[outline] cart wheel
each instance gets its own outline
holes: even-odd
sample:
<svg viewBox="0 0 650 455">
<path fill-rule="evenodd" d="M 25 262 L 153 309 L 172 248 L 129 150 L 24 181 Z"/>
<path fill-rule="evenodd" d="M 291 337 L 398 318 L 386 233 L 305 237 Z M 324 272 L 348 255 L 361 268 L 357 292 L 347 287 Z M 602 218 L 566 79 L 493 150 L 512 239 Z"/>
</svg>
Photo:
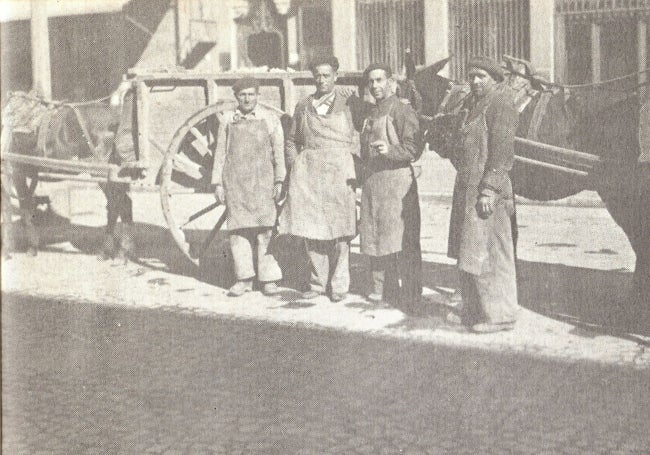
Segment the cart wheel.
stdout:
<svg viewBox="0 0 650 455">
<path fill-rule="evenodd" d="M 185 256 L 198 267 L 200 256 L 208 249 L 220 226 L 215 229 L 220 220 L 222 225 L 224 209 L 217 204 L 211 189 L 211 175 L 213 156 L 216 145 L 216 138 L 219 122 L 217 113 L 233 105 L 233 102 L 221 102 L 204 108 L 189 118 L 175 134 L 166 152 L 162 166 L 160 191 L 163 213 L 173 238 Z"/>
</svg>

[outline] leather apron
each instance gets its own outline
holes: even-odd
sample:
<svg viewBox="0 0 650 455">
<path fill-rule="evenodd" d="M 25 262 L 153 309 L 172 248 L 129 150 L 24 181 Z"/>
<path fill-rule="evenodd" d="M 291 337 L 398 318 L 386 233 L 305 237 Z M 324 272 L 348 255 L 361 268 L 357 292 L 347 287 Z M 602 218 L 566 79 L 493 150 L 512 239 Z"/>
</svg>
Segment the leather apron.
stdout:
<svg viewBox="0 0 650 455">
<path fill-rule="evenodd" d="M 416 182 L 410 163 L 392 161 L 371 149 L 369 144 L 380 139 L 390 145 L 398 144 L 399 140 L 389 114 L 380 117 L 366 119 L 361 136 L 361 157 L 363 165 L 363 179 L 360 222 L 359 224 L 361 252 L 371 256 L 382 256 L 402 251 L 409 244 L 419 244 L 419 238 L 411 238 L 419 235 L 419 226 L 408 226 L 407 223 L 419 220 L 419 205 Z"/>
<path fill-rule="evenodd" d="M 227 214 L 227 228 L 231 230 L 258 227 L 272 227 L 275 223 L 277 213 L 273 197 L 274 175 L 272 161 L 272 151 L 268 128 L 265 121 L 260 119 L 242 119 L 228 125 L 226 156 L 222 176 L 226 202 Z"/>
<path fill-rule="evenodd" d="M 495 224 L 498 218 L 495 213 L 486 219 L 481 219 L 476 209 L 480 186 L 488 156 L 488 132 L 486 120 L 486 112 L 490 102 L 486 102 L 485 106 L 477 108 L 478 112 L 471 112 L 461 127 L 462 151 L 458 161 L 457 172 L 454 189 L 450 226 L 448 256 L 458 259 L 458 266 L 461 270 L 474 275 L 480 275 L 493 267 L 490 255 L 490 248 L 497 243 L 492 237 L 496 235 L 510 236 L 509 244 L 512 240 L 510 225 L 505 230 Z M 512 185 L 508 178 L 505 190 L 498 195 L 494 211 L 505 210 L 509 218 L 514 212 Z"/>
<path fill-rule="evenodd" d="M 291 169 L 287 199 L 280 218 L 279 232 L 316 240 L 331 240 L 356 236 L 356 213 L 354 189 L 351 184 L 356 178 L 352 153 L 354 130 L 350 112 L 342 111 L 321 116 L 306 110 L 304 114 L 303 125 L 304 147 L 297 156 Z"/>
</svg>

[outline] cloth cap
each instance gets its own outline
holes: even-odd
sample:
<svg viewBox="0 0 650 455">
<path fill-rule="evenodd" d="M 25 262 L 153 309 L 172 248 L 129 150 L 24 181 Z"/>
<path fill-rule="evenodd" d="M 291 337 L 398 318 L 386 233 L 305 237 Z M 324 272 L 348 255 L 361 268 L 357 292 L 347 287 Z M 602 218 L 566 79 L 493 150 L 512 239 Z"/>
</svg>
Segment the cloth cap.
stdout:
<svg viewBox="0 0 650 455">
<path fill-rule="evenodd" d="M 252 77 L 246 77 L 239 79 L 233 84 L 232 89 L 235 94 L 239 93 L 242 90 L 250 88 L 255 88 L 256 92 L 259 88 L 260 84 L 258 80 Z"/>
<path fill-rule="evenodd" d="M 472 57 L 467 64 L 468 69 L 473 67 L 481 69 L 487 72 L 495 81 L 499 82 L 503 81 L 505 77 L 505 73 L 503 69 L 496 60 L 494 60 L 488 57 Z"/>
<path fill-rule="evenodd" d="M 380 69 L 385 71 L 386 75 L 388 78 L 392 76 L 392 70 L 390 66 L 386 63 L 371 63 L 365 70 L 363 74 L 364 80 L 367 80 L 368 77 L 370 72 Z"/>
</svg>

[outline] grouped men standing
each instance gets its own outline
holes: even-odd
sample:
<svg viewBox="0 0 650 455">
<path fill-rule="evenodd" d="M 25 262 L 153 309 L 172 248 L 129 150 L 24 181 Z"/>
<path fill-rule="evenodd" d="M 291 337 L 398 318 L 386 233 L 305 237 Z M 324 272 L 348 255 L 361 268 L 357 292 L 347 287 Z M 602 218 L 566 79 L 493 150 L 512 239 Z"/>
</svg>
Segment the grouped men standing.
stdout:
<svg viewBox="0 0 650 455">
<path fill-rule="evenodd" d="M 329 287 L 331 301 L 340 301 L 345 298 L 350 286 L 349 259 L 350 240 L 356 236 L 356 217 L 355 194 L 356 177 L 353 156 L 358 153 L 358 135 L 354 127 L 351 110 L 347 98 L 335 90 L 339 63 L 335 57 L 314 61 L 311 67 L 317 91 L 296 104 L 291 127 L 286 142 L 286 158 L 290 170 L 287 197 L 279 222 L 279 232 L 303 238 L 311 265 L 309 288 L 303 295 L 306 300 L 326 293 Z"/>
<path fill-rule="evenodd" d="M 221 112 L 211 181 L 215 187 L 215 198 L 226 205 L 229 239 L 237 282 L 229 290 L 229 296 L 240 296 L 252 290 L 254 277 L 261 283 L 263 294 L 270 295 L 277 292 L 277 281 L 282 278 L 282 272 L 276 260 L 269 251 L 269 245 L 277 216 L 276 204 L 279 200 L 286 173 L 284 154 L 284 135 L 280 120 L 274 112 L 258 104 L 259 80 L 249 77 L 238 80 L 232 87 L 238 103 L 237 109 Z M 257 273 L 254 266 L 257 262 Z"/>
<path fill-rule="evenodd" d="M 498 63 L 488 58 L 475 58 L 468 63 L 471 94 L 467 106 L 467 115 L 461 127 L 462 149 L 454 164 L 457 170 L 449 232 L 449 256 L 458 260 L 463 307 L 462 322 L 472 328 L 474 332 L 485 333 L 512 329 L 516 320 L 518 309 L 514 249 L 511 226 L 511 219 L 514 209 L 512 184 L 508 174 L 514 162 L 514 138 L 518 123 L 518 114 L 511 100 L 497 89 L 497 83 L 504 81 L 504 73 Z"/>
<path fill-rule="evenodd" d="M 384 64 L 371 64 L 363 74 L 375 104 L 362 103 L 360 99 L 335 89 L 339 62 L 333 57 L 314 62 L 311 68 L 317 91 L 297 103 L 284 150 L 282 128 L 276 115 L 257 104 L 258 82 L 248 77 L 232 86 L 240 106 L 221 115 L 213 175 L 216 197 L 226 204 L 237 283 L 230 290 L 230 295 L 240 295 L 252 289 L 252 280 L 255 276 L 252 247 L 257 246 L 258 276 L 267 295 L 278 290 L 274 282 L 281 278 L 280 268 L 267 250 L 285 175 L 285 157 L 289 175 L 286 200 L 279 221 L 279 233 L 303 238 L 311 266 L 309 288 L 301 297 L 308 299 L 330 292 L 331 301 L 343 301 L 350 287 L 349 256 L 351 239 L 357 235 L 355 189 L 358 183 L 353 156 L 360 153 L 362 197 L 359 229 L 362 253 L 369 256 L 372 287 L 368 300 L 398 302 L 408 306 L 418 302 L 422 292 L 419 196 L 412 165 L 422 155 L 422 139 L 416 112 L 394 94 L 391 68 Z M 481 57 L 468 63 L 472 95 L 466 106 L 468 112 L 461 129 L 462 151 L 454 161 L 457 171 L 449 235 L 449 255 L 458 260 L 465 323 L 478 333 L 512 329 L 518 309 L 511 217 L 514 209 L 512 185 L 508 175 L 514 160 L 514 136 L 519 117 L 512 101 L 496 87 L 505 77 L 497 62 Z M 361 129 L 361 143 L 355 125 Z"/>
<path fill-rule="evenodd" d="M 360 221 L 361 253 L 370 256 L 372 290 L 368 297 L 372 301 L 398 301 L 411 306 L 419 301 L 422 291 L 421 253 L 420 246 L 420 211 L 417 184 L 411 164 L 419 158 L 423 150 L 418 118 L 412 107 L 400 101 L 391 89 L 392 70 L 386 64 L 372 64 L 365 70 L 364 77 L 371 95 L 377 101 L 370 109 L 364 121 L 361 137 L 361 157 L 363 166 L 361 214 Z"/>
</svg>

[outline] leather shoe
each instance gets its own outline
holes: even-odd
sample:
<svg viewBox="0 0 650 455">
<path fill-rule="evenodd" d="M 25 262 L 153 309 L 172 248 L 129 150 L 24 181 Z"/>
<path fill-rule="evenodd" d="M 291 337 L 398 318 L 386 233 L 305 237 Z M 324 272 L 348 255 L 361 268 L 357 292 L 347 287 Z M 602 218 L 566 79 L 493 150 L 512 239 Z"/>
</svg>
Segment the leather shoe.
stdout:
<svg viewBox="0 0 650 455">
<path fill-rule="evenodd" d="M 479 323 L 472 326 L 472 331 L 480 334 L 493 333 L 503 331 L 508 331 L 514 329 L 514 322 L 500 323 L 491 323 L 486 322 L 482 323 Z"/>
<path fill-rule="evenodd" d="M 312 299 L 322 295 L 322 293 L 314 290 L 309 290 L 305 292 L 304 292 L 301 297 L 303 299 Z"/>
<path fill-rule="evenodd" d="M 332 293 L 330 299 L 333 302 L 340 302 L 346 298 L 348 294 L 344 293 Z"/>
<path fill-rule="evenodd" d="M 252 291 L 252 280 L 244 280 L 242 281 L 237 281 L 229 290 L 227 295 L 231 297 L 238 297 L 243 295 L 244 293 Z"/>
<path fill-rule="evenodd" d="M 451 324 L 458 325 L 464 325 L 463 322 L 463 318 L 459 315 L 453 312 L 449 312 L 446 316 L 445 318 L 446 322 Z"/>
<path fill-rule="evenodd" d="M 265 284 L 264 282 L 262 289 L 262 293 L 266 296 L 271 296 L 276 294 L 279 292 L 279 288 L 275 282 L 266 282 Z"/>
</svg>

